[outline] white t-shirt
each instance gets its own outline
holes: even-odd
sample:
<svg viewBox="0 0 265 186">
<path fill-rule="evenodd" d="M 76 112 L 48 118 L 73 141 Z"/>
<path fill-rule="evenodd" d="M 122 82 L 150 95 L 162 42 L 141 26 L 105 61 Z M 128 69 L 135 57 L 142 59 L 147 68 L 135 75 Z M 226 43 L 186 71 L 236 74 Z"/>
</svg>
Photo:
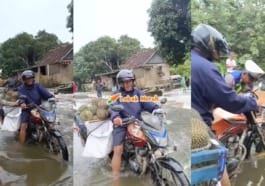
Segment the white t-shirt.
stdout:
<svg viewBox="0 0 265 186">
<path fill-rule="evenodd" d="M 236 66 L 236 61 L 235 60 L 227 59 L 226 62 L 227 72 L 233 72 L 233 71 Z"/>
</svg>

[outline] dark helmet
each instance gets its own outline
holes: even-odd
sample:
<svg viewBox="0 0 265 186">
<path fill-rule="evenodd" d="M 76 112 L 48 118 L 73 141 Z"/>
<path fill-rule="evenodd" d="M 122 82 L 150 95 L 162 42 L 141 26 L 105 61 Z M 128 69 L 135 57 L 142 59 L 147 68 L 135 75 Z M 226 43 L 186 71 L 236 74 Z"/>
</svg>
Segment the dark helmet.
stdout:
<svg viewBox="0 0 265 186">
<path fill-rule="evenodd" d="M 123 83 L 123 82 L 127 80 L 131 80 L 135 81 L 135 75 L 132 70 L 124 70 L 126 69 L 122 70 L 117 74 L 116 79 L 119 85 Z"/>
<path fill-rule="evenodd" d="M 211 26 L 209 25 L 204 24 L 200 24 L 193 30 L 191 34 L 192 38 L 192 47 L 194 47 L 200 50 L 200 51 L 207 59 L 212 60 L 219 60 L 220 55 L 225 54 L 225 55 L 229 54 L 229 48 L 225 38 L 224 37 L 221 33 Z"/>
<path fill-rule="evenodd" d="M 35 75 L 33 71 L 31 70 L 27 70 L 23 72 L 21 76 L 23 81 L 25 81 L 27 79 L 31 78 L 35 78 Z"/>
</svg>

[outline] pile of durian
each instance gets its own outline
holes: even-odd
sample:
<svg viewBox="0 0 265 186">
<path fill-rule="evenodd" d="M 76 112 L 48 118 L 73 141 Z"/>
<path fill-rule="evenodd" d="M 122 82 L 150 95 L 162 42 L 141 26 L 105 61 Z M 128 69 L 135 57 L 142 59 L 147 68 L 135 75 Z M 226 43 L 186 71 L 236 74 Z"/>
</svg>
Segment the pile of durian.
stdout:
<svg viewBox="0 0 265 186">
<path fill-rule="evenodd" d="M 7 91 L 4 89 L 0 89 L 0 105 L 5 106 L 17 106 L 18 104 L 18 92 L 16 91 Z"/>
<path fill-rule="evenodd" d="M 191 133 L 192 141 L 191 143 L 192 151 L 197 151 L 202 150 L 208 148 L 209 148 L 210 144 L 210 139 L 208 131 L 208 126 L 202 121 L 198 119 L 192 118 L 191 119 Z"/>
<path fill-rule="evenodd" d="M 97 98 L 93 98 L 90 105 L 83 105 L 78 109 L 80 116 L 80 118 L 84 121 L 95 121 L 106 120 L 109 116 L 109 106 L 106 99 Z"/>
</svg>

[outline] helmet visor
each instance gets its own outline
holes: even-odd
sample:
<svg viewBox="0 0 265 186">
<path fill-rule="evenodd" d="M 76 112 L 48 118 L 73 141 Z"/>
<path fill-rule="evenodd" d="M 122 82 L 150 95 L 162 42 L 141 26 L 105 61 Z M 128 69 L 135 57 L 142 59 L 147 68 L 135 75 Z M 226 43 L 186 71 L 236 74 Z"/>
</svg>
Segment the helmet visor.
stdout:
<svg viewBox="0 0 265 186">
<path fill-rule="evenodd" d="M 228 57 L 230 53 L 230 48 L 229 50 L 228 44 L 224 38 L 222 41 L 216 41 L 216 49 L 219 53 L 220 58 L 224 58 Z"/>
</svg>

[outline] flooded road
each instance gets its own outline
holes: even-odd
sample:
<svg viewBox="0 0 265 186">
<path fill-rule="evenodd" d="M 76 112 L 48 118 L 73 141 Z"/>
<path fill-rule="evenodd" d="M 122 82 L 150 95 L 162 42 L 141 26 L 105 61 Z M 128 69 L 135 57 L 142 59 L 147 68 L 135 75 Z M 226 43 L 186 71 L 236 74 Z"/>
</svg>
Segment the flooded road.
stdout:
<svg viewBox="0 0 265 186">
<path fill-rule="evenodd" d="M 190 110 L 186 108 L 179 107 L 187 104 L 184 104 L 190 100 L 190 95 L 186 93 L 182 95 L 182 104 L 177 104 L 174 98 L 173 94 L 168 93 L 167 96 L 169 98 L 167 103 L 163 105 L 163 109 L 167 112 L 167 128 L 169 133 L 170 143 L 176 145 L 178 150 L 170 155 L 178 160 L 183 166 L 185 170 L 184 170 L 189 179 L 190 175 L 190 137 L 190 125 L 189 120 Z M 98 159 L 88 158 L 82 157 L 82 153 L 84 149 L 81 143 L 79 136 L 75 132 L 74 137 L 74 186 L 83 186 L 87 185 L 92 186 L 107 186 L 112 185 L 111 169 L 110 162 L 109 158 L 103 159 Z M 139 186 L 148 186 L 152 185 L 152 181 L 150 179 L 148 175 L 140 177 L 136 175 L 129 170 L 125 170 L 121 172 L 121 177 L 119 181 L 119 186 L 135 186 L 136 184 Z M 77 107 L 83 104 L 89 104 L 90 99 L 86 98 L 77 98 L 76 101 Z"/>
<path fill-rule="evenodd" d="M 29 145 L 29 144 L 21 146 L 15 139 L 15 133 L 0 130 L 0 185 L 25 186 L 52 185 L 73 185 L 73 181 L 72 177 L 73 167 L 72 165 L 73 161 L 72 154 L 73 149 L 72 142 L 72 133 L 73 113 L 72 102 L 64 99 L 60 99 L 57 103 L 57 120 L 61 123 L 58 127 L 62 133 L 68 147 L 70 160 L 67 162 L 62 161 L 61 156 L 56 156 L 51 154 L 44 148 L 40 146 L 36 145 Z"/>
<path fill-rule="evenodd" d="M 112 185 L 111 168 L 109 159 L 95 159 L 82 157 L 82 153 L 84 149 L 79 137 L 75 132 L 72 136 L 72 127 L 74 111 L 72 108 L 73 104 L 73 97 L 69 96 L 59 96 L 57 104 L 57 120 L 61 123 L 58 127 L 61 131 L 66 141 L 70 155 L 70 161 L 66 163 L 62 161 L 60 156 L 56 156 L 52 155 L 43 148 L 36 145 L 26 145 L 22 146 L 17 143 L 14 132 L 0 131 L 0 185 L 11 186 L 29 186 L 64 185 L 68 186 L 72 185 L 79 186 L 107 186 Z M 191 114 L 190 107 L 190 96 L 189 92 L 178 91 L 178 93 L 170 92 L 165 93 L 164 96 L 168 98 L 168 102 L 162 107 L 167 113 L 167 123 L 166 127 L 169 132 L 170 142 L 177 146 L 177 152 L 172 153 L 171 156 L 178 160 L 183 165 L 185 173 L 189 178 L 190 174 L 190 118 Z M 265 153 L 261 153 L 256 157 L 246 161 L 242 165 L 242 170 L 240 174 L 232 180 L 232 185 L 235 186 L 265 185 Z M 120 186 L 149 186 L 153 184 L 148 175 L 140 177 L 129 170 L 123 170 L 120 179 Z M 75 99 L 77 107 L 83 104 L 89 104 L 90 100 L 87 95 Z M 74 142 L 74 152 L 73 149 L 73 144 Z"/>
<path fill-rule="evenodd" d="M 250 160 L 245 160 L 241 167 L 241 172 L 233 181 L 233 186 L 264 186 L 265 184 L 265 152 L 262 153 L 255 156 Z"/>
</svg>

